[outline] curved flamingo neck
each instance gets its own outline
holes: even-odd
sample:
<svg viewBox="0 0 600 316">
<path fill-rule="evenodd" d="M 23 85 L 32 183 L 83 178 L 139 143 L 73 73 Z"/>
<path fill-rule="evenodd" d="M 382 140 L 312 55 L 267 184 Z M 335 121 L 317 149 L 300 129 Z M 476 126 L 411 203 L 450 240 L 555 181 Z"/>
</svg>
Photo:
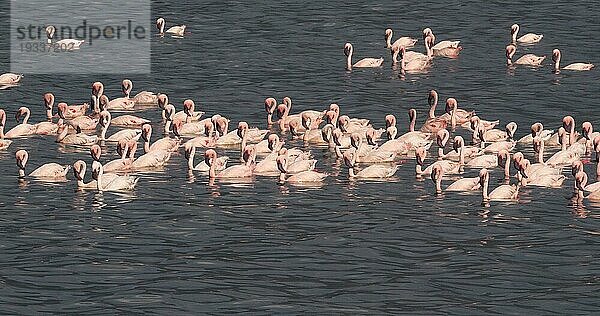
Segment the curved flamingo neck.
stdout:
<svg viewBox="0 0 600 316">
<path fill-rule="evenodd" d="M 512 37 L 512 43 L 516 43 L 517 42 L 517 38 L 519 30 L 517 27 L 513 32 L 511 29 Z"/>
<path fill-rule="evenodd" d="M 98 172 L 98 173 L 96 181 L 98 191 L 103 191 L 102 184 L 102 180 L 103 172 L 102 167 Z"/>
<path fill-rule="evenodd" d="M 558 55 L 554 63 L 554 71 L 556 72 L 560 72 L 560 65 L 561 57 L 562 56 Z"/>
<path fill-rule="evenodd" d="M 416 119 L 416 115 L 411 115 L 410 118 L 409 128 L 409 132 L 413 132 L 415 131 Z"/>
<path fill-rule="evenodd" d="M 437 176 L 435 180 L 436 189 L 436 193 L 439 194 L 443 193 L 442 192 L 441 183 L 441 176 Z"/>
<path fill-rule="evenodd" d="M 104 140 L 105 138 L 106 140 L 106 134 L 111 122 L 110 118 L 108 118 L 106 124 L 102 127 L 100 139 Z"/>
<path fill-rule="evenodd" d="M 540 142 L 540 146 L 537 155 L 537 159 L 539 163 L 544 164 L 545 164 L 543 156 L 544 148 L 544 144 L 543 140 L 541 141 Z"/>
<path fill-rule="evenodd" d="M 459 149 L 459 168 L 461 168 L 464 164 L 464 147 L 465 149 L 464 144 L 461 144 L 460 148 Z"/>
<path fill-rule="evenodd" d="M 337 146 L 336 144 L 335 148 L 336 156 L 339 158 L 343 157 L 343 155 L 341 151 L 341 146 Z"/>
<path fill-rule="evenodd" d="M 436 118 L 435 114 L 436 106 L 437 108 L 438 99 L 437 95 L 435 95 L 430 105 L 429 114 L 429 119 L 434 119 Z"/>
<path fill-rule="evenodd" d="M 67 135 L 68 133 L 68 126 L 65 126 L 63 130 L 57 135 L 56 142 L 62 142 Z"/>
<path fill-rule="evenodd" d="M 30 110 L 27 108 L 25 108 L 25 116 L 23 120 L 22 124 L 27 124 L 30 117 Z"/>
<path fill-rule="evenodd" d="M 431 58 L 433 55 L 433 50 L 430 46 L 430 44 L 428 40 L 426 39 L 425 38 L 424 43 L 426 50 L 427 57 Z"/>
</svg>

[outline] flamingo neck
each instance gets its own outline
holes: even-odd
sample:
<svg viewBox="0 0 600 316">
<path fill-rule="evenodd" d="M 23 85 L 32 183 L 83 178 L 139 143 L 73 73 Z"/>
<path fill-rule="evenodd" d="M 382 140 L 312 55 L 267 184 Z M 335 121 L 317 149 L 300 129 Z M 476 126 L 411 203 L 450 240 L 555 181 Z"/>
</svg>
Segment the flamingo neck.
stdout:
<svg viewBox="0 0 600 316">
<path fill-rule="evenodd" d="M 100 140 L 101 138 L 101 140 L 105 140 L 106 139 L 106 135 L 108 128 L 110 124 L 110 120 L 108 120 L 106 124 L 102 127 L 101 132 Z"/>
<path fill-rule="evenodd" d="M 411 116 L 410 121 L 409 128 L 409 132 L 414 132 L 416 123 L 416 114 L 415 116 Z"/>
<path fill-rule="evenodd" d="M 424 43 L 426 50 L 427 57 L 430 58 L 433 56 L 433 50 L 430 46 L 429 41 L 425 40 Z"/>
<path fill-rule="evenodd" d="M 189 153 L 188 162 L 188 168 L 189 170 L 193 170 L 194 169 L 194 165 L 193 162 L 195 154 L 195 150 L 192 150 L 190 154 Z M 216 163 L 216 160 L 215 161 Z"/>
<path fill-rule="evenodd" d="M 457 109 L 458 108 L 454 107 L 451 112 L 451 126 L 453 130 L 455 129 L 456 125 L 456 119 L 457 121 L 456 115 Z"/>
<path fill-rule="evenodd" d="M 349 167 L 349 176 L 352 177 L 356 177 L 355 170 L 354 172 L 354 167 Z"/>
<path fill-rule="evenodd" d="M 398 56 L 399 52 L 400 51 L 396 50 L 392 52 L 392 64 L 395 65 L 398 63 Z"/>
<path fill-rule="evenodd" d="M 560 56 L 559 56 L 554 63 L 554 70 L 556 73 L 560 72 Z"/>
<path fill-rule="evenodd" d="M 387 49 L 391 48 L 391 45 L 392 35 L 388 36 L 386 36 L 386 48 L 389 48 Z"/>
<path fill-rule="evenodd" d="M 214 161 L 210 164 L 209 169 L 209 178 L 214 179 L 216 176 L 216 170 L 215 172 L 216 167 L 215 165 L 217 162 L 217 158 L 215 157 Z"/>
<path fill-rule="evenodd" d="M 21 168 L 19 168 L 19 178 L 24 178 L 25 176 L 25 169 Z"/>
<path fill-rule="evenodd" d="M 52 109 L 51 107 L 47 109 L 46 112 L 47 119 L 50 121 L 52 121 L 53 114 L 52 113 Z"/>
<path fill-rule="evenodd" d="M 504 172 L 505 179 L 510 179 L 510 157 L 508 157 L 505 159 Z"/>
<path fill-rule="evenodd" d="M 98 113 L 100 112 L 99 99 L 99 95 L 97 96 L 92 95 L 92 101 L 93 105 L 94 113 Z"/>
<path fill-rule="evenodd" d="M 460 145 L 462 146 L 459 149 L 459 170 L 464 164 L 464 145 Z"/>
<path fill-rule="evenodd" d="M 438 150 L 438 160 L 442 160 L 445 155 L 444 154 L 444 149 L 441 147 L 439 147 Z"/>
<path fill-rule="evenodd" d="M 68 133 L 68 126 L 64 128 L 62 132 L 57 135 L 56 143 L 57 142 L 62 142 L 67 135 Z"/>
<path fill-rule="evenodd" d="M 429 119 L 434 119 L 436 118 L 435 114 L 436 106 L 437 108 L 438 98 L 436 97 L 434 97 L 434 99 L 432 103 L 430 104 L 429 115 Z"/>
<path fill-rule="evenodd" d="M 485 201 L 489 200 L 488 189 L 489 184 L 489 180 L 486 175 L 483 182 L 482 192 L 482 196 L 484 201 Z"/>
<path fill-rule="evenodd" d="M 273 124 L 272 118 L 273 114 L 272 113 L 268 113 L 267 116 L 267 122 L 269 126 Z"/>
<path fill-rule="evenodd" d="M 421 163 L 420 165 L 417 161 L 415 169 L 416 175 L 418 177 L 420 177 L 422 174 L 423 173 Z"/>
<path fill-rule="evenodd" d="M 543 156 L 544 147 L 543 142 L 542 140 L 538 153 L 537 154 L 537 159 L 539 163 L 544 164 L 545 164 Z"/>
<path fill-rule="evenodd" d="M 96 178 L 97 190 L 99 191 L 103 191 L 102 180 L 103 171 L 102 173 L 101 169 L 98 173 L 97 180 Z"/>
<path fill-rule="evenodd" d="M 436 187 L 436 192 L 437 194 L 441 194 L 442 193 L 441 182 L 441 176 L 438 177 L 437 176 L 435 181 Z"/>
<path fill-rule="evenodd" d="M 281 182 L 285 182 L 285 173 L 281 172 L 280 171 L 279 181 Z"/>
<path fill-rule="evenodd" d="M 22 124 L 27 124 L 28 122 L 29 117 L 30 119 L 30 112 L 27 108 L 25 116 L 23 120 Z"/>
<path fill-rule="evenodd" d="M 346 70 L 351 71 L 352 69 L 352 65 L 351 60 L 352 56 L 352 52 L 351 50 L 347 57 L 346 62 Z"/>
<path fill-rule="evenodd" d="M 243 136 L 242 134 L 241 149 L 241 157 L 243 158 L 244 149 L 245 149 L 247 142 L 247 131 L 244 131 Z"/>
<path fill-rule="evenodd" d="M 144 152 L 146 153 L 150 152 L 150 143 L 149 141 L 145 141 L 144 144 Z"/>
<path fill-rule="evenodd" d="M 169 134 L 169 131 L 170 133 L 172 123 L 170 119 L 167 119 L 165 123 L 164 132 L 164 134 Z"/>
<path fill-rule="evenodd" d="M 336 146 L 335 148 L 336 156 L 339 158 L 343 157 L 343 155 L 341 151 L 341 147 L 340 149 L 341 146 Z"/>
<path fill-rule="evenodd" d="M 518 29 L 512 32 L 512 43 L 516 43 L 517 41 Z"/>
<path fill-rule="evenodd" d="M 572 123 L 571 126 L 569 133 L 569 145 L 573 145 L 575 143 L 576 139 L 575 129 L 574 126 L 576 124 Z"/>
</svg>

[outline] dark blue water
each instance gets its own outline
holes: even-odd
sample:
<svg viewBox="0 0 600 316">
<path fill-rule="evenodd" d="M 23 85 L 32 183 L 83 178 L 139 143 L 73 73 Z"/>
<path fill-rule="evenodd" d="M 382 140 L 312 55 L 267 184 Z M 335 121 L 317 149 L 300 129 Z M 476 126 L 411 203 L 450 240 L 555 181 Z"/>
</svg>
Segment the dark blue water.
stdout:
<svg viewBox="0 0 600 316">
<path fill-rule="evenodd" d="M 45 162 L 71 163 L 81 158 L 91 163 L 87 150 L 57 145 L 50 136 L 16 140 L 8 150 L 0 152 L 0 254 L 0 314 L 70 313 L 81 314 L 188 314 L 211 313 L 428 314 L 593 314 L 599 309 L 598 204 L 570 199 L 574 184 L 570 175 L 561 189 L 521 188 L 519 203 L 495 203 L 483 208 L 480 193 L 435 195 L 432 181 L 415 181 L 413 159 L 402 159 L 396 178 L 382 182 L 349 181 L 346 169 L 324 148 L 311 148 L 321 170 L 332 174 L 320 188 L 301 188 L 279 184 L 276 178 L 257 177 L 247 184 L 209 183 L 207 174 L 188 174 L 182 150 L 161 170 L 141 173 L 136 191 L 128 194 L 78 192 L 71 174 L 67 183 L 18 182 L 14 151 L 25 148 L 30 152 L 29 171 Z M 13 126 L 13 114 L 19 106 L 30 106 L 34 123 L 44 119 L 42 96 L 47 90 L 71 104 L 88 101 L 90 82 L 102 80 L 109 96 L 118 96 L 122 78 L 133 79 L 134 91 L 147 90 L 166 93 L 179 109 L 183 100 L 189 98 L 210 115 L 217 113 L 264 128 L 266 124 L 263 102 L 266 97 L 292 96 L 295 111 L 324 108 L 336 101 L 347 115 L 370 118 L 376 127 L 383 127 L 385 114 L 397 114 L 400 130 L 406 130 L 406 110 L 415 107 L 422 123 L 427 112 L 427 91 L 436 88 L 442 100 L 455 96 L 461 107 L 476 110 L 480 117 L 518 123 L 517 137 L 527 134 L 532 123 L 540 120 L 549 128 L 558 128 L 564 115 L 574 115 L 578 125 L 586 119 L 600 127 L 595 111 L 599 72 L 551 74 L 550 56 L 553 48 L 561 48 L 564 65 L 574 61 L 600 63 L 598 8 L 594 2 L 579 1 L 559 4 L 539 0 L 514 5 L 499 1 L 415 3 L 387 1 L 377 4 L 349 2 L 261 2 L 154 2 L 153 17 L 163 16 L 168 24 L 185 23 L 191 32 L 182 39 L 152 39 L 152 75 L 27 75 L 21 86 L 0 91 L 0 106 L 8 112 L 7 128 Z M 440 39 L 460 39 L 464 49 L 457 60 L 436 59 L 429 73 L 399 77 L 384 47 L 383 34 L 389 26 L 396 34 L 420 38 L 422 28 L 431 27 Z M 544 33 L 544 39 L 537 45 L 519 48 L 518 56 L 528 52 L 549 56 L 543 68 L 505 68 L 504 48 L 510 39 L 509 27 L 518 21 L 522 32 Z M 345 71 L 344 42 L 353 42 L 356 58 L 383 56 L 386 62 L 382 68 Z M 158 109 L 136 113 L 152 120 L 156 135 L 163 131 Z M 533 159 L 532 148 L 518 147 L 528 158 Z M 503 173 L 493 169 L 491 188 Z M 8 57 L 0 63 L 4 73 L 10 69 Z M 586 170 L 590 173 L 596 166 L 585 157 Z M 467 170 L 464 176 L 476 176 L 477 170 Z M 290 146 L 303 146 L 300 142 L 289 139 Z"/>
</svg>

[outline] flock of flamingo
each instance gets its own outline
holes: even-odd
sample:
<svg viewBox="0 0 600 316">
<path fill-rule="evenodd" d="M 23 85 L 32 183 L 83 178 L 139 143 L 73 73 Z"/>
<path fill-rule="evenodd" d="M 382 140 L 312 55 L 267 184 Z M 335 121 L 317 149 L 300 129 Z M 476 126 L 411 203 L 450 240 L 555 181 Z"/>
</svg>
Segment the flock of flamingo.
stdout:
<svg viewBox="0 0 600 316">
<path fill-rule="evenodd" d="M 583 198 L 585 191 L 591 192 L 586 198 L 600 201 L 600 182 L 589 183 L 581 160 L 595 152 L 596 163 L 600 156 L 600 132 L 594 132 L 591 122 L 583 122 L 579 134 L 573 117 L 565 116 L 556 131 L 545 129 L 541 122 L 535 122 L 525 136 L 516 139 L 517 123 L 510 122 L 500 129 L 498 120 L 485 120 L 472 110 L 462 109 L 455 98 L 448 97 L 445 102 L 445 114 L 437 116 L 438 93 L 432 89 L 428 94 L 429 112 L 424 124 L 417 126 L 417 109 L 408 110 L 409 123 L 406 133 L 399 132 L 396 116 L 391 114 L 384 116 L 385 128 L 374 129 L 370 119 L 345 116 L 338 104 L 332 104 L 326 108 L 306 110 L 292 115 L 292 100 L 287 96 L 280 102 L 270 96 L 264 100 L 268 129 L 253 127 L 242 121 L 231 129 L 229 119 L 219 113 L 206 117 L 190 99 L 185 100 L 181 112 L 171 104 L 167 95 L 143 91 L 132 97 L 133 82 L 125 78 L 121 85 L 123 96 L 110 101 L 101 82 L 94 82 L 91 87 L 91 104 L 69 105 L 63 102 L 56 103 L 53 93 L 46 93 L 43 97 L 47 120 L 33 124 L 29 121 L 30 109 L 20 106 L 15 115 L 18 124 L 5 132 L 7 114 L 0 108 L 0 149 L 8 149 L 14 140 L 36 135 L 48 135 L 64 146 L 85 146 L 90 148 L 92 180 L 85 183 L 87 164 L 83 158 L 67 166 L 57 163 L 45 163 L 27 174 L 28 152 L 20 148 L 15 154 L 19 177 L 28 177 L 52 181 L 65 181 L 71 168 L 79 189 L 89 189 L 101 191 L 125 191 L 134 189 L 139 179 L 138 171 L 162 167 L 182 148 L 189 171 L 205 172 L 208 178 L 235 181 L 256 176 L 278 176 L 281 182 L 303 185 L 319 185 L 330 175 L 315 170 L 317 161 L 306 147 L 328 148 L 347 168 L 351 179 L 384 180 L 396 174 L 399 160 L 414 158 L 416 177 L 431 177 L 437 194 L 446 191 L 480 191 L 483 201 L 518 201 L 519 188 L 524 186 L 561 187 L 565 178 L 562 168 L 569 167 L 574 178 L 576 196 Z M 392 29 L 385 30 L 385 41 L 395 65 L 399 59 L 401 70 L 409 72 L 428 68 L 434 56 L 456 58 L 462 50 L 459 41 L 437 41 L 430 27 L 422 31 L 426 54 L 409 51 L 419 40 L 403 36 L 392 43 Z M 507 64 L 541 65 L 546 57 L 529 54 L 512 61 L 518 45 L 538 43 L 544 36 L 531 33 L 518 37 L 519 25 L 511 26 L 511 43 L 506 48 Z M 153 130 L 149 120 L 132 114 L 112 115 L 119 112 L 133 112 L 145 109 L 159 109 L 162 113 L 164 135 L 153 140 Z M 344 49 L 347 70 L 358 67 L 380 67 L 384 58 L 366 58 L 352 64 L 353 46 L 346 42 Z M 490 175 L 488 169 L 503 168 L 505 183 L 489 191 Z M 10 85 L 19 83 L 23 76 L 11 73 L 0 76 L 0 83 Z M 521 152 L 513 152 L 517 146 L 531 146 L 536 154 L 533 163 Z M 239 155 L 240 163 L 229 167 L 230 158 L 218 153 L 224 150 L 235 150 Z M 561 69 L 566 70 L 591 70 L 593 64 L 575 63 Z M 556 48 L 552 55 L 555 72 L 560 70 L 561 52 Z M 287 137 L 304 142 L 304 148 L 285 147 Z M 183 37 L 184 25 L 169 28 L 166 32 Z M 426 166 L 426 160 L 434 143 L 437 148 L 434 162 Z M 472 168 L 480 170 L 477 177 L 462 177 L 464 170 Z M 109 161 L 102 157 L 114 147 L 119 158 Z M 161 17 L 156 23 L 161 36 L 165 33 L 165 21 Z M 204 149 L 203 158 L 198 164 L 195 157 L 198 148 Z M 547 160 L 544 148 L 558 148 Z M 443 182 L 446 178 L 456 180 L 444 188 Z M 144 154 L 136 158 L 140 143 Z M 122 127 L 119 131 L 110 131 L 112 126 Z M 599 163 L 596 175 L 600 176 Z M 460 129 L 465 137 L 458 135 Z"/>
</svg>

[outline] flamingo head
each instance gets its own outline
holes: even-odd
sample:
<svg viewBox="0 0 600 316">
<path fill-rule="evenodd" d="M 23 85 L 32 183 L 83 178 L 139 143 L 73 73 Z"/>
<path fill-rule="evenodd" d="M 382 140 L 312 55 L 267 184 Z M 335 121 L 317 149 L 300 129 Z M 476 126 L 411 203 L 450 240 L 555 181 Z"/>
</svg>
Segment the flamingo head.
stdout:
<svg viewBox="0 0 600 316">
<path fill-rule="evenodd" d="M 328 110 L 325 114 L 326 123 L 331 124 L 333 124 L 334 121 L 336 116 L 336 112 L 332 110 Z"/>
<path fill-rule="evenodd" d="M 513 24 L 511 27 L 511 34 L 513 34 L 518 33 L 519 29 L 520 28 L 518 24 Z"/>
<path fill-rule="evenodd" d="M 353 51 L 353 47 L 352 44 L 348 43 L 346 43 L 344 47 L 344 53 L 346 56 L 350 56 L 351 55 Z"/>
<path fill-rule="evenodd" d="M 356 152 L 357 151 L 353 148 L 351 148 L 343 153 L 343 159 L 345 164 L 348 168 L 352 168 L 354 167 L 354 163 L 353 162 Z"/>
<path fill-rule="evenodd" d="M 243 138 L 247 131 L 249 127 L 247 123 L 247 122 L 242 121 L 238 123 L 237 133 L 238 137 Z"/>
<path fill-rule="evenodd" d="M 277 145 L 280 141 L 279 136 L 276 134 L 270 134 L 267 139 L 267 142 L 269 150 L 273 151 L 276 147 Z"/>
<path fill-rule="evenodd" d="M 101 111 L 102 111 L 106 109 L 109 103 L 109 100 L 107 96 L 105 95 L 101 95 L 99 98 L 99 106 Z"/>
<path fill-rule="evenodd" d="M 480 184 L 483 188 L 485 182 L 489 179 L 489 173 L 487 169 L 485 168 L 484 168 L 480 170 L 479 175 L 480 180 Z"/>
<path fill-rule="evenodd" d="M 464 145 L 464 141 L 463 137 L 460 136 L 456 136 L 454 139 L 453 145 L 453 149 L 455 152 L 459 152 L 459 149 L 463 147 Z"/>
<path fill-rule="evenodd" d="M 19 169 L 25 169 L 26 164 L 28 160 L 28 152 L 24 150 L 19 150 L 15 153 L 16 163 Z"/>
<path fill-rule="evenodd" d="M 437 91 L 432 89 L 433 90 L 430 90 L 428 97 L 428 102 L 429 106 L 434 106 L 432 105 L 437 104 L 438 100 L 438 95 Z"/>
<path fill-rule="evenodd" d="M 561 57 L 561 53 L 559 49 L 554 49 L 552 53 L 552 58 L 553 62 L 555 62 L 560 61 Z"/>
<path fill-rule="evenodd" d="M 156 26 L 158 30 L 162 32 L 162 31 L 164 28 L 165 22 L 164 18 L 158 18 L 156 21 Z"/>
<path fill-rule="evenodd" d="M 478 116 L 474 115 L 469 120 L 470 124 L 470 128 L 473 130 L 476 130 L 480 121 L 480 118 Z"/>
<path fill-rule="evenodd" d="M 423 40 L 424 39 L 428 36 L 433 34 L 432 30 L 430 29 L 432 28 L 425 28 L 425 30 L 424 28 L 422 32 L 423 36 Z"/>
<path fill-rule="evenodd" d="M 45 31 L 48 39 L 53 39 L 54 35 L 55 35 L 56 29 L 53 25 L 50 25 L 45 28 Z"/>
<path fill-rule="evenodd" d="M 247 145 L 244 149 L 242 156 L 243 161 L 248 164 L 250 164 L 254 162 L 256 157 L 256 150 L 254 145 Z"/>
<path fill-rule="evenodd" d="M 157 97 L 158 107 L 162 109 L 166 108 L 165 107 L 168 103 L 168 96 L 165 94 L 159 94 Z"/>
<path fill-rule="evenodd" d="M 422 166 L 424 165 L 424 161 L 426 157 L 426 152 L 425 148 L 421 147 L 418 147 L 415 152 L 415 155 L 417 164 L 421 165 Z"/>
<path fill-rule="evenodd" d="M 172 130 L 175 136 L 180 137 L 181 137 L 181 132 L 183 125 L 183 121 L 179 119 L 175 120 L 174 120 L 172 124 Z"/>
<path fill-rule="evenodd" d="M 283 101 L 284 105 L 285 103 L 288 108 L 291 108 L 292 102 L 291 98 L 287 96 L 285 97 L 284 97 L 282 101 Z"/>
<path fill-rule="evenodd" d="M 207 149 L 204 155 L 205 161 L 205 163 L 209 166 L 211 166 L 213 162 L 217 159 L 217 155 L 216 151 L 212 149 Z"/>
<path fill-rule="evenodd" d="M 396 119 L 394 115 L 390 114 L 389 114 L 385 116 L 385 120 L 386 128 L 397 125 L 396 124 Z M 410 115 L 410 110 L 409 113 L 409 118 L 411 114 Z"/>
<path fill-rule="evenodd" d="M 518 152 L 513 155 L 513 167 L 518 170 L 519 168 L 520 162 L 524 159 L 524 155 L 520 152 Z"/>
<path fill-rule="evenodd" d="M 583 191 L 587 183 L 588 178 L 586 173 L 584 171 L 580 171 L 575 174 L 575 179 L 576 185 L 578 189 Z"/>
<path fill-rule="evenodd" d="M 98 180 L 99 176 L 103 173 L 103 168 L 101 163 L 97 161 L 94 161 L 92 164 L 92 177 L 94 180 Z"/>
<path fill-rule="evenodd" d="M 453 110 L 457 109 L 458 106 L 457 101 L 455 98 L 448 98 L 446 101 L 446 110 L 445 108 L 446 113 L 450 114 Z"/>
<path fill-rule="evenodd" d="M 190 99 L 186 99 L 183 103 L 184 113 L 189 116 L 193 116 L 195 107 L 194 101 L 193 101 Z"/>
<path fill-rule="evenodd" d="M 100 82 L 94 82 L 92 85 L 92 95 L 96 97 L 98 97 L 103 94 L 104 89 L 104 85 Z"/>
<path fill-rule="evenodd" d="M 509 122 L 505 127 L 505 131 L 509 139 L 513 139 L 514 137 L 514 135 L 517 129 L 517 124 L 514 122 Z"/>
<path fill-rule="evenodd" d="M 146 123 L 142 125 L 141 129 L 142 133 L 141 135 L 142 139 L 146 142 L 149 142 L 151 138 L 152 130 L 152 128 L 150 124 L 148 123 Z"/>
<path fill-rule="evenodd" d="M 567 132 L 571 131 L 574 127 L 574 122 L 575 124 L 574 118 L 571 116 L 565 116 L 562 121 L 562 126 Z"/>
<path fill-rule="evenodd" d="M 375 141 L 376 133 L 375 129 L 371 128 L 370 128 L 366 130 L 365 135 L 366 138 L 368 143 L 369 144 L 373 146 L 377 145 L 376 144 Z"/>
<path fill-rule="evenodd" d="M 441 165 L 437 164 L 436 164 L 432 167 L 431 176 L 432 181 L 437 182 L 442 177 L 443 173 L 443 169 Z"/>
<path fill-rule="evenodd" d="M 511 60 L 516 52 L 516 46 L 512 44 L 510 44 L 506 46 L 505 51 L 505 55 L 508 60 Z"/>
<path fill-rule="evenodd" d="M 440 129 L 436 134 L 436 142 L 439 147 L 444 148 L 445 148 L 446 145 L 448 140 L 449 140 L 449 134 L 448 130 L 444 129 Z"/>
<path fill-rule="evenodd" d="M 593 132 L 593 128 L 592 124 L 588 121 L 587 121 L 583 123 L 582 124 L 582 133 L 584 137 L 588 140 L 590 140 L 590 136 Z"/>
<path fill-rule="evenodd" d="M 210 137 L 213 133 L 214 125 L 208 120 L 207 119 L 204 123 L 204 132 L 205 136 Z"/>
<path fill-rule="evenodd" d="M 531 125 L 531 133 L 532 137 L 535 137 L 539 135 L 543 129 L 543 127 L 542 123 L 537 122 Z"/>
<path fill-rule="evenodd" d="M 51 93 L 49 92 L 44 94 L 44 103 L 45 107 L 47 110 L 51 110 L 53 106 L 55 99 L 54 95 Z"/>
<path fill-rule="evenodd" d="M 329 107 L 330 112 L 331 111 L 335 111 L 334 112 L 339 115 L 340 111 L 340 109 L 339 105 L 335 103 L 331 103 Z"/>
<path fill-rule="evenodd" d="M 277 102 L 275 98 L 269 97 L 270 98 L 266 98 L 264 102 L 265 107 L 265 111 L 269 114 L 273 114 L 274 113 L 277 106 Z"/>
<path fill-rule="evenodd" d="M 341 130 L 339 129 L 334 129 L 332 133 L 332 135 L 334 142 L 337 146 L 341 146 L 341 141 L 340 141 L 343 136 L 343 134 Z"/>
<path fill-rule="evenodd" d="M 362 142 L 361 137 L 358 133 L 353 133 L 352 135 L 351 133 L 350 139 L 352 147 L 353 147 L 356 149 L 358 149 Z"/>
<path fill-rule="evenodd" d="M 348 129 L 349 123 L 349 117 L 345 115 L 341 116 L 340 116 L 338 120 L 338 125 L 340 129 L 344 132 L 348 132 L 347 127 Z"/>
<path fill-rule="evenodd" d="M 105 127 L 109 124 L 111 120 L 111 115 L 109 111 L 103 110 L 104 111 L 100 112 L 100 117 L 99 124 L 104 127 Z"/>
<path fill-rule="evenodd" d="M 90 149 L 90 154 L 93 160 L 95 161 L 99 161 L 101 156 L 102 151 L 100 146 L 96 144 L 94 144 Z M 117 152 L 119 148 L 119 146 L 118 145 L 117 147 Z M 119 145 L 121 144 L 117 144 Z M 119 155 L 121 155 L 120 153 Z"/>
<path fill-rule="evenodd" d="M 79 181 L 83 181 L 84 179 L 83 177 L 87 166 L 84 160 L 77 160 L 73 165 L 73 173 L 77 180 Z"/>
<path fill-rule="evenodd" d="M 287 105 L 282 103 L 277 106 L 277 116 L 279 119 L 283 118 L 287 110 Z"/>
<path fill-rule="evenodd" d="M 571 166 L 571 172 L 573 176 L 576 176 L 578 172 L 583 171 L 583 163 L 579 160 L 577 160 L 573 162 Z"/>
<path fill-rule="evenodd" d="M 132 90 L 133 85 L 131 80 L 128 79 L 124 79 L 122 82 L 121 86 L 123 94 L 127 96 L 129 96 Z"/>
<path fill-rule="evenodd" d="M 297 120 L 293 120 L 289 122 L 289 127 L 292 134 L 292 135 L 297 136 L 299 135 L 298 130 L 300 127 L 300 122 L 297 121 Z"/>
<path fill-rule="evenodd" d="M 17 111 L 15 115 L 15 119 L 18 123 L 22 116 L 25 116 L 28 110 L 26 107 L 20 107 Z"/>
<path fill-rule="evenodd" d="M 301 115 L 301 121 L 302 125 L 306 130 L 310 130 L 311 128 L 312 118 L 305 112 L 304 111 Z"/>
<path fill-rule="evenodd" d="M 503 165 L 507 162 L 506 161 L 510 159 L 510 155 L 508 151 L 506 149 L 502 149 L 497 153 L 498 165 L 502 166 Z"/>
</svg>

